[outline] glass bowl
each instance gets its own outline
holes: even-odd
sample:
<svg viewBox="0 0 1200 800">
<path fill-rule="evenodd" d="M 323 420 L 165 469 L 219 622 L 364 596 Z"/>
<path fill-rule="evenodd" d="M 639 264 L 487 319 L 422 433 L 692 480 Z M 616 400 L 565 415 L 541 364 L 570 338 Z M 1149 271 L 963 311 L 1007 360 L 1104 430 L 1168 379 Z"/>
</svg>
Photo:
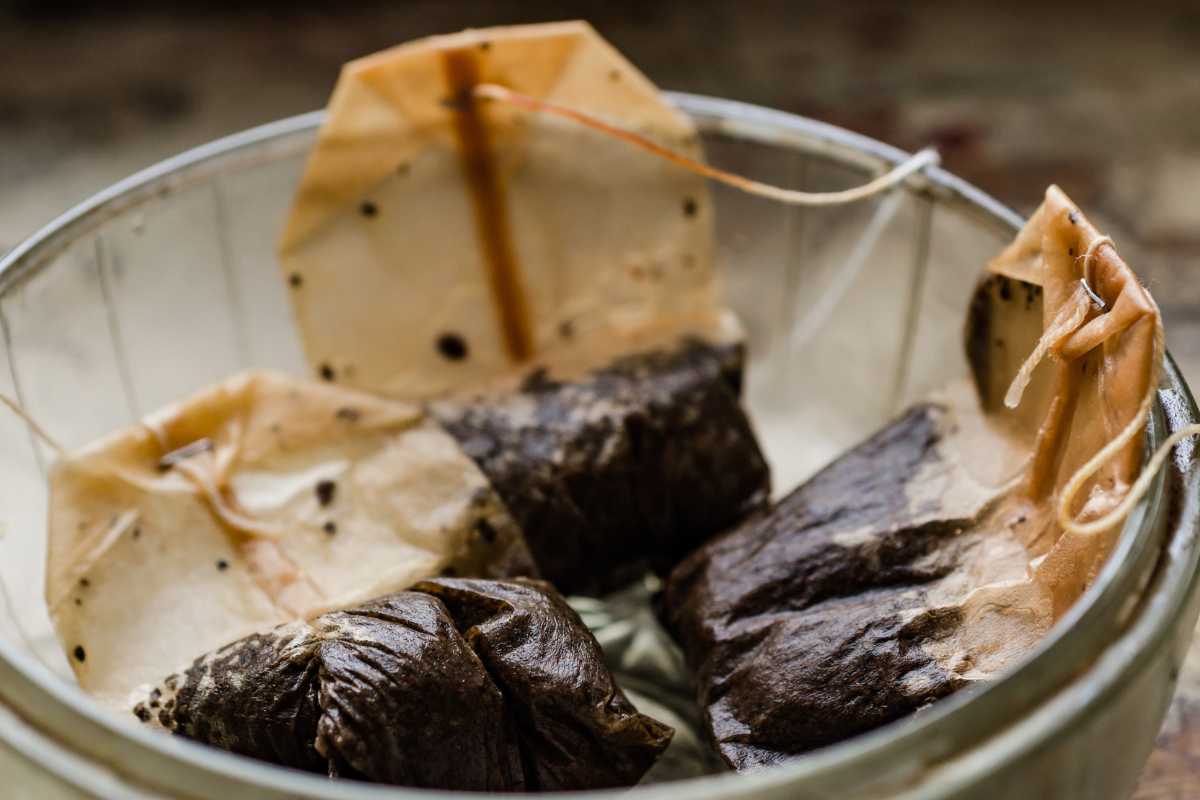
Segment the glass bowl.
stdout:
<svg viewBox="0 0 1200 800">
<path fill-rule="evenodd" d="M 251 365 L 306 372 L 273 249 L 322 114 L 313 113 L 267 125 L 191 150 L 115 185 L 68 212 L 13 250 L 0 264 L 0 387 L 67 447 L 78 446 L 199 387 Z M 1127 522 L 1116 550 L 1096 582 L 1041 645 L 1000 681 L 950 697 L 909 718 L 770 770 L 637 787 L 644 798 L 789 797 L 1123 797 L 1131 790 L 1161 722 L 1197 613 L 1197 479 L 1190 442 L 1183 442 Z M 960 333 L 968 298 L 984 262 L 1010 239 L 1022 220 L 991 198 L 938 168 L 927 168 L 888 193 L 856 205 L 820 208 L 786 207 L 715 185 L 718 251 L 728 299 L 748 329 L 751 358 L 746 397 L 776 473 L 776 486 L 784 491 L 949 377 L 966 373 Z M 38 796 L 338 797 L 423 796 L 425 792 L 326 779 L 270 766 L 143 729 L 97 707 L 75 686 L 49 625 L 43 596 L 47 451 L 18 417 L 0 414 L 0 774 Z M 769 182 L 821 191 L 854 186 L 904 159 L 907 154 L 863 137 L 794 115 L 707 97 L 670 93 L 669 99 L 696 120 L 712 163 Z M 1191 394 L 1168 355 L 1149 434 L 1151 445 L 1199 417 Z M 610 658 L 622 664 L 639 629 L 598 606 L 588 611 Z"/>
</svg>

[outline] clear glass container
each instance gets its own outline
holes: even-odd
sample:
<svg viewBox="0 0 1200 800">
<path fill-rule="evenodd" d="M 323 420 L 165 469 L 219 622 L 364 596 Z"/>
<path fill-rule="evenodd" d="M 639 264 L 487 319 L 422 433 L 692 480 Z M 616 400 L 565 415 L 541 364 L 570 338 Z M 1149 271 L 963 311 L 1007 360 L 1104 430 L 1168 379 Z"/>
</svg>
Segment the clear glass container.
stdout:
<svg viewBox="0 0 1200 800">
<path fill-rule="evenodd" d="M 309 114 L 251 130 L 183 154 L 115 185 L 54 221 L 0 261 L 0 392 L 12 397 L 69 449 L 131 422 L 158 406 L 250 366 L 306 372 L 275 257 L 275 244 L 321 115 Z M 908 404 L 966 368 L 961 343 L 962 318 L 982 265 L 1012 237 L 1021 219 L 974 188 L 934 167 L 859 205 L 822 208 L 786 207 L 715 185 L 719 260 L 729 301 L 748 327 L 751 359 L 746 398 L 776 472 L 776 487 L 784 492 Z M 1158 729 L 1196 613 L 1197 479 L 1186 442 L 1128 521 L 1116 551 L 1097 582 L 1037 650 L 995 684 L 951 697 L 906 720 L 767 771 L 697 778 L 685 788 L 690 797 L 843 797 L 1120 797 L 1130 789 Z M 150 731 L 104 712 L 77 689 L 51 631 L 43 598 L 47 466 L 53 456 L 14 414 L 0 416 L 0 772 L 66 795 L 182 794 L 199 797 L 366 797 L 422 794 L 289 772 Z M 710 162 L 749 177 L 810 190 L 837 189 L 859 184 L 906 157 L 901 151 L 811 120 L 730 101 L 676 94 L 669 97 L 697 121 Z M 1198 417 L 1188 389 L 1169 360 L 1149 433 L 1152 443 Z M 641 629 L 604 606 L 589 611 L 612 658 L 625 659 Z M 678 797 L 684 786 L 674 782 L 635 789 L 644 797 Z"/>
</svg>

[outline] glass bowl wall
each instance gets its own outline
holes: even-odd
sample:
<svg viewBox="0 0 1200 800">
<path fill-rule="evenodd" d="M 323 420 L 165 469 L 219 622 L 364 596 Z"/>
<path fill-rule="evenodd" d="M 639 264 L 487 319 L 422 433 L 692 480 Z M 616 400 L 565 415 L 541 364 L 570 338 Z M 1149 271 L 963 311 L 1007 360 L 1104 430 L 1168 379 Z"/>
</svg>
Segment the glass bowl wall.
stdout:
<svg viewBox="0 0 1200 800">
<path fill-rule="evenodd" d="M 0 386 L 66 447 L 81 445 L 201 386 L 251 366 L 306 372 L 273 249 L 321 115 L 311 114 L 268 125 L 197 149 L 134 176 L 72 210 L 11 252 L 0 267 Z M 961 321 L 980 269 L 1013 235 L 1021 219 L 994 201 L 939 169 L 928 169 L 888 193 L 856 205 L 820 208 L 786 207 L 715 185 L 718 248 L 727 297 L 747 327 L 751 358 L 746 397 L 775 470 L 777 489 L 785 491 L 908 404 L 966 368 L 961 345 Z M 985 689 L 954 697 L 913 718 L 761 774 L 704 778 L 688 789 L 695 796 L 865 797 L 905 792 L 940 797 L 987 787 L 1005 770 L 995 796 L 1120 796 L 1138 773 L 1170 694 L 1170 673 L 1195 617 L 1195 481 L 1186 444 L 1126 525 L 1118 550 L 1093 588 L 1041 647 L 1007 678 Z M 273 768 L 141 729 L 93 707 L 74 685 L 49 625 L 42 594 L 47 469 L 53 456 L 20 419 L 0 413 L 0 726 L 0 757 L 67 788 L 103 780 L 165 792 L 186 785 L 189 795 L 230 797 L 402 796 L 405 791 L 328 781 Z M 711 98 L 671 95 L 700 127 L 709 159 L 722 168 L 774 183 L 820 191 L 857 185 L 906 155 L 863 137 L 787 114 Z M 1197 417 L 1188 389 L 1169 362 L 1151 429 L 1152 442 Z M 1079 721 L 1128 704 L 1120 759 L 1113 759 L 1101 727 Z M 674 797 L 675 784 L 641 790 L 648 796 Z M 1068 704 L 1058 716 L 1041 717 L 1055 702 Z"/>
</svg>

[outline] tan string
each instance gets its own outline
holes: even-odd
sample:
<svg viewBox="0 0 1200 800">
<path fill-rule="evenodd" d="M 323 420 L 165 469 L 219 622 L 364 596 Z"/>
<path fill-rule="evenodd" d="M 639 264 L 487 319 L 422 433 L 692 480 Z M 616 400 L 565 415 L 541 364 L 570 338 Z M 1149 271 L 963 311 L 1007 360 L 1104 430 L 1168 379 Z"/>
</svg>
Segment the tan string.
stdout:
<svg viewBox="0 0 1200 800">
<path fill-rule="evenodd" d="M 605 133 L 696 173 L 750 194 L 767 198 L 791 205 L 810 206 L 826 206 L 852 203 L 878 194 L 899 183 L 912 174 L 928 166 L 938 164 L 941 158 L 935 149 L 927 147 L 866 184 L 846 190 L 827 192 L 808 192 L 784 188 L 745 178 L 683 155 L 656 143 L 648 138 L 581 111 L 534 98 L 511 90 L 499 85 L 485 83 L 474 86 L 474 96 L 508 104 L 529 111 L 557 116 Z"/>
<path fill-rule="evenodd" d="M 1110 236 L 1100 236 L 1094 240 L 1077 260 L 1083 260 L 1083 275 L 1080 284 L 1049 327 L 1044 331 L 1035 348 L 1023 364 L 1011 383 L 1004 400 L 1006 407 L 1013 409 L 1019 405 L 1024 392 L 1032 378 L 1033 371 L 1051 349 L 1059 345 L 1082 324 L 1086 316 L 1090 299 L 1096 299 L 1103 305 L 1103 301 L 1095 292 L 1090 272 L 1094 257 L 1100 246 L 1105 244 L 1114 245 Z"/>
<path fill-rule="evenodd" d="M 29 414 L 15 401 L 0 392 L 0 401 L 6 406 L 17 416 L 24 421 L 31 431 L 42 441 L 53 449 L 58 456 L 63 456 L 66 452 L 64 448 L 38 424 L 34 418 Z"/>
<path fill-rule="evenodd" d="M 1089 288 L 1094 291 L 1095 287 L 1091 277 L 1091 267 L 1095 255 L 1100 247 L 1106 244 L 1115 247 L 1112 239 L 1106 235 L 1102 235 L 1093 240 L 1089 245 L 1085 252 L 1079 257 L 1083 262 L 1083 280 Z"/>
<path fill-rule="evenodd" d="M 240 426 L 235 426 L 232 436 L 234 442 L 231 450 L 235 451 L 212 459 L 212 466 L 207 470 L 185 460 L 174 465 L 177 472 L 183 475 L 207 501 L 215 514 L 230 527 L 248 536 L 277 540 L 284 534 L 279 528 L 250 518 L 234 509 L 225 499 L 218 487 L 227 471 L 240 443 Z M 66 451 L 21 405 L 0 392 L 0 402 L 26 423 L 32 432 L 55 451 L 59 457 L 66 457 Z M 165 447 L 165 433 L 157 426 L 145 423 L 144 427 L 157 438 L 161 447 Z"/>
<path fill-rule="evenodd" d="M 1012 381 L 1004 399 L 1005 406 L 1010 409 L 1015 409 L 1019 404 L 1036 368 L 1051 349 L 1057 347 L 1068 337 L 1077 330 L 1086 318 L 1091 302 L 1084 288 L 1080 283 L 1051 323 L 1043 333 L 1034 349 L 1022 365 Z"/>
<path fill-rule="evenodd" d="M 1175 432 L 1162 443 L 1152 456 L 1128 492 L 1119 504 L 1099 518 L 1088 522 L 1080 522 L 1071 517 L 1070 507 L 1080 488 L 1105 462 L 1122 449 L 1133 437 L 1141 432 L 1150 407 L 1150 402 L 1144 402 L 1136 416 L 1123 431 L 1074 474 L 1062 492 L 1057 512 L 1058 522 L 1064 530 L 1080 535 L 1093 535 L 1107 530 L 1127 515 L 1148 490 L 1150 483 L 1163 466 L 1171 450 L 1183 439 L 1200 434 L 1200 424 L 1191 424 Z M 1152 392 L 1147 399 L 1154 398 Z"/>
<path fill-rule="evenodd" d="M 251 538 L 260 538 L 276 541 L 282 539 L 285 533 L 279 526 L 255 519 L 243 513 L 227 499 L 222 489 L 226 484 L 228 475 L 241 449 L 243 428 L 240 420 L 233 420 L 227 431 L 229 442 L 226 446 L 180 461 L 173 466 L 174 470 L 187 478 L 205 499 L 211 511 L 226 528 Z"/>
<path fill-rule="evenodd" d="M 1163 466 L 1172 448 L 1185 438 L 1200 434 L 1200 424 L 1190 424 L 1173 433 L 1155 451 L 1120 503 L 1097 519 L 1082 523 L 1072 517 L 1071 508 L 1080 489 L 1112 458 L 1144 431 L 1157 389 L 1152 382 L 1133 417 L 1123 429 L 1074 473 L 1060 493 L 1056 513 L 1057 521 L 1064 531 L 1085 536 L 1095 535 L 1110 528 L 1127 515 L 1148 490 L 1151 482 Z M 1160 332 L 1155 338 L 1152 363 L 1160 363 L 1165 349 Z M 1096 247 L 1089 247 L 1088 254 L 1094 254 Z"/>
</svg>

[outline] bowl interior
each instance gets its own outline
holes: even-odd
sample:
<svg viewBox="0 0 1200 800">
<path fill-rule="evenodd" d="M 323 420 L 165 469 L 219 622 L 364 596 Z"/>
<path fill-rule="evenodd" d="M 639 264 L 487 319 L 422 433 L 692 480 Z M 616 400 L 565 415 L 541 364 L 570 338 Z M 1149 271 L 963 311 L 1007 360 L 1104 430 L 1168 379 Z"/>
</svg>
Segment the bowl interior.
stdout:
<svg viewBox="0 0 1200 800">
<path fill-rule="evenodd" d="M 320 115 L 314 114 L 241 135 L 159 165 L 73 210 L 9 256 L 0 281 L 0 392 L 17 399 L 33 418 L 67 448 L 79 446 L 188 393 L 245 368 L 266 367 L 307 374 L 274 249 Z M 715 185 L 718 258 L 727 299 L 744 323 L 749 339 L 748 404 L 773 467 L 777 493 L 785 492 L 913 401 L 967 370 L 961 340 L 962 319 L 982 265 L 1012 237 L 1018 218 L 982 195 L 944 175 L 937 182 L 917 177 L 889 193 L 854 205 L 818 208 L 784 206 Z M 869 140 L 790 116 L 702 98 L 678 98 L 700 125 L 708 158 L 719 167 L 768 182 L 812 190 L 841 189 L 861 183 L 903 155 Z M 14 414 L 0 414 L 0 583 L 0 638 L 70 681 L 70 672 L 52 632 L 43 598 L 47 469 L 54 455 Z"/>
</svg>

